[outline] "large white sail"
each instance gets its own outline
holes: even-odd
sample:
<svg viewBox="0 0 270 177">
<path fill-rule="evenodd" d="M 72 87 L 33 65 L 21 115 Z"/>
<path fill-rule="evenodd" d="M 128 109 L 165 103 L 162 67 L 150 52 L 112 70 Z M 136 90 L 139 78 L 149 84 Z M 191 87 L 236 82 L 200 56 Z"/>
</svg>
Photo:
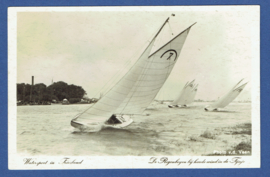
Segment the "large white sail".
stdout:
<svg viewBox="0 0 270 177">
<path fill-rule="evenodd" d="M 77 124 L 82 125 L 90 126 L 91 125 L 101 124 L 108 120 L 112 115 L 135 114 L 140 114 L 152 101 L 166 80 L 179 56 L 179 55 L 191 26 L 178 35 L 158 50 L 149 56 L 151 50 L 157 36 L 168 20 L 168 18 L 166 21 L 137 61 L 124 77 L 95 104 L 77 117 L 71 121 L 71 125 L 77 128 Z M 124 121 L 125 117 L 121 117 Z"/>
<path fill-rule="evenodd" d="M 223 108 L 227 106 L 229 104 L 239 95 L 246 85 L 247 83 L 244 84 L 240 86 L 238 86 L 243 79 L 235 85 L 227 94 L 218 100 L 218 101 L 211 105 L 211 107 L 215 109 L 219 108 Z"/>
<path fill-rule="evenodd" d="M 135 64 L 127 74 L 110 90 L 96 103 L 91 107 L 80 115 L 76 120 L 77 123 L 89 124 L 90 123 L 103 122 L 107 120 L 111 115 L 115 113 L 115 111 L 124 100 L 127 96 L 139 77 L 143 69 L 144 64 L 148 57 L 153 45 L 155 40 L 153 40 L 149 45 Z"/>
<path fill-rule="evenodd" d="M 143 67 L 143 71 L 126 98 L 116 111 L 116 113 L 121 114 L 141 114 L 154 99 L 166 80 L 170 74 L 176 62 L 179 57 L 185 41 L 191 27 L 190 27 L 185 30 L 179 34 L 155 52 L 150 55 Z"/>
</svg>

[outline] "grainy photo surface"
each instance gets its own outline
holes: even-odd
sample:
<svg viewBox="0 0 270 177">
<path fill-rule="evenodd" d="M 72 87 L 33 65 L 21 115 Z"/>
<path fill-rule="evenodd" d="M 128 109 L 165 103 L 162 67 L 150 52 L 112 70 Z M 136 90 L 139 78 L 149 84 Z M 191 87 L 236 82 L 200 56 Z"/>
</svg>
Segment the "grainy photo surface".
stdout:
<svg viewBox="0 0 270 177">
<path fill-rule="evenodd" d="M 231 168 L 260 167 L 260 139 L 259 40 L 259 6 L 174 6 L 172 7 L 61 7 L 9 8 L 8 18 L 9 78 L 9 169 L 62 169 L 113 168 Z"/>
</svg>

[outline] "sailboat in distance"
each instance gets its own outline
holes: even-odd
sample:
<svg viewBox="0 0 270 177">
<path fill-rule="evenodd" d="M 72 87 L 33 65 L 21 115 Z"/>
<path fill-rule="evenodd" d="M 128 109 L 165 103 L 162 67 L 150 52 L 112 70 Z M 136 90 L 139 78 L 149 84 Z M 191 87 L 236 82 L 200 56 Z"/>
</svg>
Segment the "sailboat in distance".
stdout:
<svg viewBox="0 0 270 177">
<path fill-rule="evenodd" d="M 169 105 L 168 106 L 169 108 L 178 107 L 187 107 L 187 105 L 191 104 L 194 100 L 195 96 L 197 92 L 198 83 L 197 86 L 194 82 L 196 81 L 194 80 L 189 83 L 190 82 L 187 82 L 181 91 L 178 97 Z"/>
<path fill-rule="evenodd" d="M 204 109 L 206 110 L 204 111 L 219 111 L 219 108 L 223 108 L 225 107 L 233 101 L 241 92 L 244 88 L 248 82 L 239 86 L 239 85 L 243 80 L 243 79 L 239 81 L 228 93 L 211 105 L 207 105 Z"/>
<path fill-rule="evenodd" d="M 82 113 L 78 115 L 71 121 L 71 125 L 76 128 L 78 128 L 82 131 L 92 132 L 96 132 L 104 128 L 110 127 L 115 128 L 122 128 L 130 125 L 133 121 L 130 117 L 135 114 L 141 114 L 154 99 L 170 74 L 179 56 L 190 29 L 195 23 L 177 35 L 157 50 L 150 55 L 151 50 L 156 39 L 164 26 L 169 22 L 169 17 L 166 20 L 153 38 L 139 58 L 126 74 L 96 103 Z"/>
</svg>

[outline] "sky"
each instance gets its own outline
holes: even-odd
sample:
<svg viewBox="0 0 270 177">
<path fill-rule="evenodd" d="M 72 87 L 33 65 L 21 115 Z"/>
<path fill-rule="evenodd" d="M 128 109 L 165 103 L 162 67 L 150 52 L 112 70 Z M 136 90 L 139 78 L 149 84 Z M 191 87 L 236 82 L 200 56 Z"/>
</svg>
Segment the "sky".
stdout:
<svg viewBox="0 0 270 177">
<path fill-rule="evenodd" d="M 67 83 L 81 86 L 86 90 L 88 97 L 99 97 L 99 93 L 104 93 L 119 80 L 138 58 L 152 38 L 167 18 L 170 17 L 169 23 L 165 27 L 157 39 L 152 51 L 153 52 L 176 35 L 184 30 L 195 22 L 198 22 L 191 28 L 179 58 L 171 74 L 158 94 L 156 99 L 175 99 L 187 81 L 195 80 L 199 84 L 196 99 L 215 100 L 225 94 L 238 82 L 244 78 L 246 82 L 250 82 L 236 100 L 250 100 L 252 84 L 252 61 L 259 60 L 259 48 L 253 46 L 258 43 L 259 37 L 258 29 L 259 9 L 254 6 L 235 6 L 189 7 L 173 6 L 175 7 L 135 7 L 129 8 L 125 7 L 115 8 L 110 7 L 104 8 L 77 8 L 69 10 L 59 8 L 40 10 L 36 7 L 34 11 L 22 11 L 17 13 L 17 83 L 31 83 L 31 76 L 35 76 L 35 83 L 43 83 L 48 86 L 53 82 L 63 81 Z M 176 16 L 171 16 L 172 12 Z"/>
</svg>

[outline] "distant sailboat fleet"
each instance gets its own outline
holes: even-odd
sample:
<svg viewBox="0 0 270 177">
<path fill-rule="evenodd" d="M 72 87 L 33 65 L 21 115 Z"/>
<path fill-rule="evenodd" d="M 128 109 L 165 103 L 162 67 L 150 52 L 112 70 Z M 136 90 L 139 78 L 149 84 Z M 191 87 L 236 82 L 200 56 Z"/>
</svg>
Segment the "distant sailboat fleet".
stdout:
<svg viewBox="0 0 270 177">
<path fill-rule="evenodd" d="M 104 128 L 110 127 L 115 128 L 122 128 L 130 125 L 133 121 L 131 115 L 142 114 L 155 98 L 169 76 L 180 55 L 182 49 L 191 28 L 195 23 L 190 26 L 186 29 L 175 36 L 161 47 L 151 54 L 150 53 L 157 37 L 166 24 L 170 21 L 168 17 L 136 62 L 126 74 L 106 93 L 102 94 L 98 102 L 97 102 L 71 120 L 71 125 L 76 128 L 90 132 L 96 132 Z M 182 107 L 187 107 L 193 102 L 198 89 L 198 84 L 195 84 L 195 80 L 187 82 L 176 99 L 172 103 L 168 105 L 169 108 Z M 244 88 L 247 83 L 237 87 L 241 80 L 229 93 L 215 103 L 205 108 L 206 111 L 210 111 L 217 110 L 226 106 L 236 98 Z"/>
</svg>

